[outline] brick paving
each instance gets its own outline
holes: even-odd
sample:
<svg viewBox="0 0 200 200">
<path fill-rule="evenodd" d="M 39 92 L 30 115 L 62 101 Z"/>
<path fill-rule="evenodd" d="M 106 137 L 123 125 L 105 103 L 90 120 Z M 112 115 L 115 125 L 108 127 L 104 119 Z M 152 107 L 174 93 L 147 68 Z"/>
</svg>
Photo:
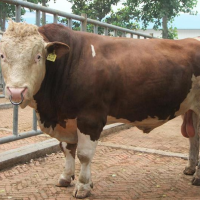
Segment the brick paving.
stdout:
<svg viewBox="0 0 200 200">
<path fill-rule="evenodd" d="M 190 176 L 185 176 L 182 172 L 186 164 L 185 160 L 178 158 L 165 157 L 160 155 L 146 154 L 137 152 L 118 149 L 101 146 L 97 146 L 97 151 L 92 164 L 92 173 L 94 185 L 94 189 L 91 196 L 85 199 L 96 200 L 131 200 L 138 199 L 143 200 L 147 199 L 151 200 L 162 199 L 174 200 L 191 199 L 200 199 L 200 188 L 190 184 L 191 178 Z M 18 165 L 10 169 L 0 172 L 0 199 L 29 200 L 41 200 L 45 199 L 52 200 L 59 200 L 74 199 L 72 196 L 73 186 L 68 188 L 62 188 L 54 186 L 63 168 L 64 158 L 62 153 L 56 153 L 44 158 L 33 160 L 29 163 L 21 165 Z M 76 176 L 80 168 L 78 160 L 76 158 Z"/>
</svg>

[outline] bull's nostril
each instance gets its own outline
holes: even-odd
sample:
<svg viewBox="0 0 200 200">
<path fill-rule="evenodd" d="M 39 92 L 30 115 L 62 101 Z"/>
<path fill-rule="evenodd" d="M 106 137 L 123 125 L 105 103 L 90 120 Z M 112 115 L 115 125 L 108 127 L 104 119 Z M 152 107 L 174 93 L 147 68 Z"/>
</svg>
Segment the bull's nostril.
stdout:
<svg viewBox="0 0 200 200">
<path fill-rule="evenodd" d="M 27 87 L 20 88 L 8 87 L 7 88 L 7 92 L 8 90 L 10 102 L 14 105 L 19 105 L 23 102 L 25 93 L 26 93 L 27 89 Z"/>
</svg>

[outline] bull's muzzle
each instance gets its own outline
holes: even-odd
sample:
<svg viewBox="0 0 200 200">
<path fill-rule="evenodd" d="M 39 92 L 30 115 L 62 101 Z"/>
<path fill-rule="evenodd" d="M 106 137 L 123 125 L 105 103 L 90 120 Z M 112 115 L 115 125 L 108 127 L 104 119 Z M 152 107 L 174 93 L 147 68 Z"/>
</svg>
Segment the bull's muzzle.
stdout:
<svg viewBox="0 0 200 200">
<path fill-rule="evenodd" d="M 10 102 L 14 105 L 19 105 L 23 102 L 25 93 L 27 90 L 27 88 L 26 87 L 20 88 L 13 88 L 7 87 L 8 92 L 9 94 L 9 98 Z"/>
</svg>

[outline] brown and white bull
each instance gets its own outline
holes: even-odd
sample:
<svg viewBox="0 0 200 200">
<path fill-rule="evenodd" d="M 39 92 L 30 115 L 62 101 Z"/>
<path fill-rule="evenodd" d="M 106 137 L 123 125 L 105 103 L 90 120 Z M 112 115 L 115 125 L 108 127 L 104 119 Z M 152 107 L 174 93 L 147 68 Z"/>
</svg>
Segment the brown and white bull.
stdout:
<svg viewBox="0 0 200 200">
<path fill-rule="evenodd" d="M 105 124 L 110 122 L 119 121 L 132 124 L 145 132 L 148 132 L 177 116 L 185 114 L 182 130 L 183 136 L 196 136 L 189 140 L 192 141 L 189 165 L 184 172 L 188 174 L 194 173 L 198 157 L 197 143 L 195 139 L 199 134 L 200 100 L 200 42 L 195 39 L 186 39 L 177 41 L 152 39 L 153 40 L 137 40 L 102 36 L 81 32 L 76 32 L 59 24 L 50 24 L 39 28 L 33 25 L 10 21 L 9 26 L 2 38 L 0 45 L 0 51 L 2 70 L 6 85 L 6 95 L 13 102 L 24 108 L 28 105 L 36 109 L 38 119 L 41 130 L 59 140 L 66 159 L 65 169 L 57 183 L 61 186 L 68 186 L 73 178 L 75 169 L 75 153 L 77 148 L 77 155 L 81 164 L 81 170 L 73 194 L 77 198 L 83 198 L 89 195 L 92 187 L 91 172 L 91 162 L 94 155 L 98 140 Z M 193 183 L 200 185 L 200 175 L 199 164 Z"/>
</svg>

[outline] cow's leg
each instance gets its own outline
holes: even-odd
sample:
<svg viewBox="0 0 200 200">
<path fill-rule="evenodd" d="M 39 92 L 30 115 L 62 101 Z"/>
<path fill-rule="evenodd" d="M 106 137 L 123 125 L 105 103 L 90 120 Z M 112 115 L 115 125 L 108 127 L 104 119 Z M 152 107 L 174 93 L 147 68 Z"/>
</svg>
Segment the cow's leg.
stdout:
<svg viewBox="0 0 200 200">
<path fill-rule="evenodd" d="M 193 125 L 195 130 L 195 134 L 194 137 L 189 137 L 189 145 L 190 143 L 189 150 L 189 155 L 188 164 L 185 169 L 184 172 L 184 174 L 189 175 L 193 175 L 195 172 L 196 167 L 198 163 L 199 149 L 199 123 L 198 116 L 193 112 L 192 116 L 193 118 Z"/>
<path fill-rule="evenodd" d="M 193 112 L 193 124 L 195 131 L 195 136 L 191 138 L 190 139 L 190 144 L 189 161 L 188 172 L 192 174 L 195 172 L 192 182 L 193 185 L 200 185 L 200 161 L 199 163 L 198 162 L 199 154 L 199 141 L 200 127 L 199 116 Z M 196 171 L 195 170 L 197 163 L 198 163 L 198 164 Z"/>
<path fill-rule="evenodd" d="M 82 133 L 78 130 L 78 138 L 77 155 L 80 161 L 81 165 L 80 173 L 75 188 L 73 192 L 73 196 L 77 198 L 83 198 L 87 197 L 90 193 L 91 189 L 93 186 L 93 184 L 91 178 L 91 162 L 95 152 L 97 144 L 97 139 L 96 141 L 92 141 L 90 135 L 86 135 Z"/>
<path fill-rule="evenodd" d="M 65 167 L 63 172 L 60 176 L 57 186 L 64 187 L 66 187 L 70 185 L 72 178 L 74 181 L 75 167 L 75 155 L 77 144 L 70 144 L 65 142 L 61 142 L 60 144 L 61 150 L 62 150 L 64 154 L 66 159 L 65 162 Z"/>
</svg>

